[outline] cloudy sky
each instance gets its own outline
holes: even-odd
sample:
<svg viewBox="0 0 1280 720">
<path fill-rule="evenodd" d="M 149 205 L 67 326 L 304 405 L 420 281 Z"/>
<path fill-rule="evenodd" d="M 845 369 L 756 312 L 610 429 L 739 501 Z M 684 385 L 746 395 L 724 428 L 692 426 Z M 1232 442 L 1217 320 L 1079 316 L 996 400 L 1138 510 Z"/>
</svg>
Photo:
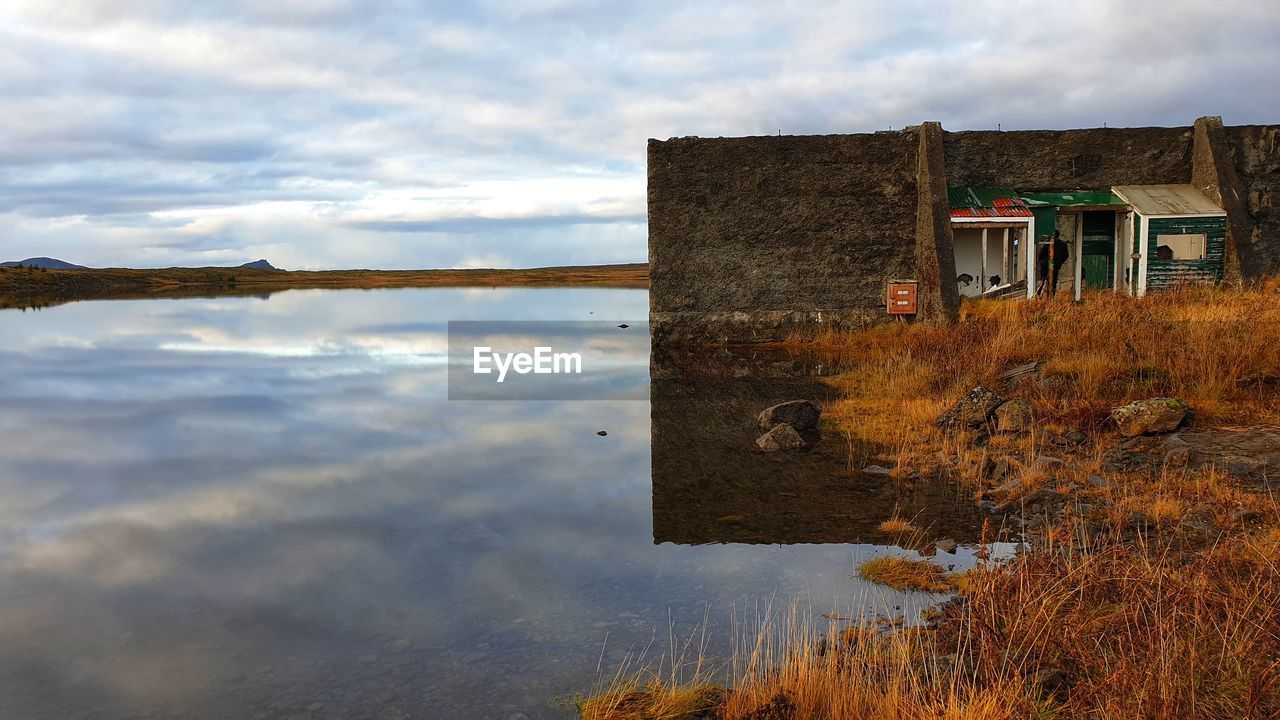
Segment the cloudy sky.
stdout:
<svg viewBox="0 0 1280 720">
<path fill-rule="evenodd" d="M 1280 3 L 1253 0 L 1026 3 L 1011 2 L 765 3 L 491 0 L 479 3 L 330 0 L 207 0 L 196 4 L 151 0 L 5 0 L 0 6 L 0 260 L 49 255 L 89 265 L 144 266 L 234 264 L 262 257 L 286 268 L 514 266 L 645 260 L 644 152 L 649 137 L 861 132 L 937 119 L 950 129 L 1190 124 L 1198 115 L 1221 114 L 1228 124 L 1280 122 Z"/>
</svg>

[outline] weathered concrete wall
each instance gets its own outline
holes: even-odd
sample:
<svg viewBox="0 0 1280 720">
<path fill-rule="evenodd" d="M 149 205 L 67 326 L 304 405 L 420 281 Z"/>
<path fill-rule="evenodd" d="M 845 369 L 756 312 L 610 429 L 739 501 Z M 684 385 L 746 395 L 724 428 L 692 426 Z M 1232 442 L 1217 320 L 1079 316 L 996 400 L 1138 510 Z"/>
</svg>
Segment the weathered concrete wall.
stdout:
<svg viewBox="0 0 1280 720">
<path fill-rule="evenodd" d="M 883 315 L 885 279 L 914 276 L 915 258 L 917 131 L 909 130 L 860 135 L 651 140 L 648 149 L 650 298 L 652 328 L 656 339 L 666 339 L 668 330 L 703 341 L 767 339 L 785 335 L 790 324 L 810 321 L 855 322 Z"/>
<path fill-rule="evenodd" d="M 1265 274 L 1280 274 L 1280 208 L 1276 207 L 1280 201 L 1280 125 L 1227 127 L 1223 129 L 1235 163 L 1235 170 L 1242 194 L 1249 227 L 1247 238 L 1238 233 L 1234 236 L 1241 258 L 1243 273 L 1246 279 Z"/>
<path fill-rule="evenodd" d="M 928 122 L 920 126 L 917 166 L 916 266 L 914 276 L 918 281 L 918 319 L 928 322 L 953 322 L 959 318 L 960 297 L 954 279 L 957 275 L 955 268 L 954 241 L 950 219 L 942 128 L 938 122 Z"/>
<path fill-rule="evenodd" d="M 1200 182 L 1225 203 L 1239 195 L 1232 228 L 1245 278 L 1280 271 L 1280 216 L 1274 201 L 1280 194 L 1280 128 L 1273 126 L 1222 127 L 1202 118 L 1193 133 L 1193 128 L 1111 128 L 1058 131 L 988 131 L 942 132 L 933 123 L 896 132 L 850 135 L 651 140 L 649 144 L 649 244 L 651 325 L 655 341 L 677 343 L 775 340 L 799 326 L 852 324 L 884 319 L 884 283 L 891 278 L 919 278 L 925 315 L 936 320 L 954 317 L 955 285 L 942 280 L 954 276 L 954 240 L 945 219 L 945 186 L 1013 187 L 1025 191 L 1102 190 L 1114 185 Z"/>
<path fill-rule="evenodd" d="M 1101 128 L 1063 131 L 973 131 L 945 133 L 946 171 L 951 186 L 1013 187 L 1021 191 L 1104 190 L 1114 185 L 1181 183 L 1190 182 L 1191 128 Z"/>
</svg>

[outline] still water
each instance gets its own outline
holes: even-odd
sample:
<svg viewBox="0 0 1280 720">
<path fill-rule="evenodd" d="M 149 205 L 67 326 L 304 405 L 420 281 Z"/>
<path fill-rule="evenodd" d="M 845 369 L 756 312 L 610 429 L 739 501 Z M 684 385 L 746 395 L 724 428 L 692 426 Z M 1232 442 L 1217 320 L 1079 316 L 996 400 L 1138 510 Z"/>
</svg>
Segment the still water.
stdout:
<svg viewBox="0 0 1280 720">
<path fill-rule="evenodd" d="M 847 438 L 823 438 L 814 452 L 785 458 L 753 452 L 752 415 L 769 403 L 822 392 L 806 370 L 785 362 L 724 359 L 724 374 L 650 366 L 647 352 L 617 374 L 616 383 L 642 388 L 638 401 L 448 401 L 445 324 L 451 320 L 645 320 L 645 291 L 601 289 L 431 289 L 376 291 L 294 291 L 259 297 L 76 303 L 33 312 L 0 311 L 0 718 L 443 718 L 573 718 L 569 698 L 590 688 L 630 651 L 707 622 L 715 648 L 727 638 L 732 615 L 797 600 L 816 607 L 910 613 L 930 599 L 873 588 L 852 577 L 856 563 L 880 553 L 903 553 L 873 528 L 894 509 L 962 542 L 953 562 L 965 563 L 978 520 L 960 499 L 862 477 Z"/>
</svg>

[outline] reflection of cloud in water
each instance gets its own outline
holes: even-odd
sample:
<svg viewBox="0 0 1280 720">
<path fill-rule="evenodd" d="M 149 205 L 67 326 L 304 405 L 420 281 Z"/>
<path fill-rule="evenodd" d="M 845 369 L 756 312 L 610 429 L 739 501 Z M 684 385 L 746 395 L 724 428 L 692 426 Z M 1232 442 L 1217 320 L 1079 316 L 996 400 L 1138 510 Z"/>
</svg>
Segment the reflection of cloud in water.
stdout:
<svg viewBox="0 0 1280 720">
<path fill-rule="evenodd" d="M 671 615 L 682 628 L 701 621 L 704 601 L 722 609 L 773 594 L 811 593 L 815 603 L 854 602 L 866 586 L 850 579 L 854 546 L 653 545 L 648 402 L 446 402 L 443 369 L 380 362 L 369 348 L 413 348 L 440 335 L 369 331 L 369 326 L 443 322 L 458 308 L 459 294 L 285 293 L 268 301 L 70 304 L 36 316 L 0 313 L 0 333 L 19 340 L 0 353 L 0 430 L 6 438 L 6 461 L 0 469 L 0 693 L 0 717 L 123 717 L 152 714 L 215 718 L 294 715 L 321 698 L 335 715 L 376 714 L 391 706 L 409 713 L 464 718 L 506 717 L 508 705 L 537 718 L 546 699 L 589 686 L 606 632 L 612 648 L 644 643 Z M 614 304 L 625 320 L 645 314 L 645 294 L 517 293 L 493 304 L 547 302 L 526 316 Z M 161 347 L 184 337 L 240 348 L 307 347 L 326 341 L 357 350 L 341 356 L 280 357 L 264 353 L 175 352 Z M 58 345 L 53 339 L 81 333 L 94 344 L 91 351 Z"/>
</svg>

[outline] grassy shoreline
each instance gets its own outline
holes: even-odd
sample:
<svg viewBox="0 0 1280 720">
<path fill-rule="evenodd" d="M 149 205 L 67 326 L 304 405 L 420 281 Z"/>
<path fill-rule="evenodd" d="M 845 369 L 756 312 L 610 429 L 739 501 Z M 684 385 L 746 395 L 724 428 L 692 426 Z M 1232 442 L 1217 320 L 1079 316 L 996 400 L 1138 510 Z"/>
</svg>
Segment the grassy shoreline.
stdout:
<svg viewBox="0 0 1280 720">
<path fill-rule="evenodd" d="M 647 263 L 591 266 L 572 266 L 518 269 L 289 271 L 236 268 L 96 269 L 74 270 L 47 270 L 20 268 L 0 268 L 0 308 L 41 307 L 82 300 L 129 299 L 223 295 L 260 295 L 292 289 L 378 289 L 382 288 L 560 286 L 648 288 Z"/>
<path fill-rule="evenodd" d="M 1138 467 L 1120 465 L 1114 453 L 1129 442 L 1109 419 L 1111 408 L 1150 397 L 1181 397 L 1193 411 L 1184 435 L 1280 425 L 1280 279 L 1247 290 L 1195 288 L 1134 300 L 1098 292 L 1079 305 L 1070 302 L 968 303 L 957 326 L 889 325 L 790 340 L 789 349 L 845 368 L 833 382 L 842 396 L 825 408 L 826 428 L 885 448 L 893 482 L 955 482 L 1021 527 L 1028 551 L 1004 564 L 986 563 L 959 575 L 944 576 L 939 568 L 884 562 L 851 570 L 874 582 L 926 591 L 955 586 L 956 597 L 915 627 L 829 624 L 785 618 L 738 645 L 750 650 L 723 661 L 730 669 L 728 687 L 718 687 L 704 674 L 632 672 L 614 678 L 578 706 L 584 720 L 851 720 L 867 718 L 1280 718 L 1280 503 L 1274 494 L 1276 477 L 1240 475 L 1172 453 Z M 938 416 L 976 385 L 1025 401 L 1035 421 L 1022 431 L 939 428 Z M 930 531 L 894 517 L 884 519 L 904 547 L 931 544 Z M 1034 362 L 1035 373 L 1003 379 L 1004 371 Z"/>
</svg>

